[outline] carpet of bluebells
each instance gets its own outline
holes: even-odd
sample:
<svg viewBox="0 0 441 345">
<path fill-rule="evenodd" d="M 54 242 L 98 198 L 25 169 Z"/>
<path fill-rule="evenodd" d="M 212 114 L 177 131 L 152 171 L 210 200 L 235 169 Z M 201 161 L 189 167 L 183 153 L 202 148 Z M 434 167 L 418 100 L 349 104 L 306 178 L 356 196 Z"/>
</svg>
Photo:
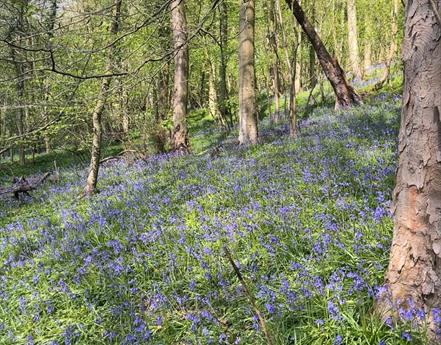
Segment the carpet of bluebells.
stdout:
<svg viewBox="0 0 441 345">
<path fill-rule="evenodd" d="M 86 169 L 65 170 L 59 183 L 47 185 L 26 201 L 0 200 L 0 344 L 266 344 L 265 339 L 247 294 L 225 255 L 224 246 L 229 248 L 265 319 L 274 344 L 419 344 L 419 337 L 410 324 L 396 325 L 381 321 L 373 312 L 375 295 L 382 282 L 387 263 L 392 231 L 389 209 L 396 165 L 396 143 L 399 119 L 399 99 L 376 99 L 377 104 L 337 113 L 329 109 L 319 109 L 301 123 L 299 140 L 289 141 L 286 127 L 261 126 L 262 144 L 247 149 L 236 147 L 223 150 L 215 159 L 208 154 L 183 157 L 161 155 L 130 165 L 120 162 L 103 167 L 100 173 L 99 194 L 89 199 L 77 199 L 85 179 Z"/>
</svg>

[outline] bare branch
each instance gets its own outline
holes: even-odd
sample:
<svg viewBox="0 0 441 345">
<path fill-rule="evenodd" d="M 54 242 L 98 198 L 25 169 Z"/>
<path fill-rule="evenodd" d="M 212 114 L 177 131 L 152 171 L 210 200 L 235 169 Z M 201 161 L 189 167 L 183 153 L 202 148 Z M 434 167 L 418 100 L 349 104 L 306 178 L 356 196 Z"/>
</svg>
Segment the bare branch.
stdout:
<svg viewBox="0 0 441 345">
<path fill-rule="evenodd" d="M 272 341 L 268 330 L 266 324 L 265 320 L 257 306 L 256 300 L 254 296 L 251 292 L 249 288 L 238 267 L 234 261 L 230 251 L 227 246 L 224 246 L 224 250 L 227 257 L 230 263 L 233 268 L 235 273 L 243 287 L 249 299 L 252 306 L 253 310 L 257 317 L 259 321 L 260 326 L 265 336 L 268 345 L 272 345 Z"/>
</svg>

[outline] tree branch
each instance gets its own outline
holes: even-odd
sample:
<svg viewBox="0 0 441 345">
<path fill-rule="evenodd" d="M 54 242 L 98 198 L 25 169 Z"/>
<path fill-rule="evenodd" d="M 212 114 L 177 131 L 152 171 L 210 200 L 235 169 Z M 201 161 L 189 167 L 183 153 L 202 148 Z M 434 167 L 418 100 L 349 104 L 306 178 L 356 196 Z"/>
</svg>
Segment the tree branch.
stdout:
<svg viewBox="0 0 441 345">
<path fill-rule="evenodd" d="M 257 317 L 259 321 L 260 326 L 264 334 L 268 345 L 272 345 L 272 341 L 268 330 L 266 324 L 265 320 L 257 306 L 256 300 L 254 296 L 251 292 L 249 288 L 238 267 L 234 261 L 230 252 L 227 246 L 225 245 L 224 250 L 229 262 L 233 268 L 236 275 L 243 287 L 247 295 L 252 306 L 253 310 Z"/>
</svg>

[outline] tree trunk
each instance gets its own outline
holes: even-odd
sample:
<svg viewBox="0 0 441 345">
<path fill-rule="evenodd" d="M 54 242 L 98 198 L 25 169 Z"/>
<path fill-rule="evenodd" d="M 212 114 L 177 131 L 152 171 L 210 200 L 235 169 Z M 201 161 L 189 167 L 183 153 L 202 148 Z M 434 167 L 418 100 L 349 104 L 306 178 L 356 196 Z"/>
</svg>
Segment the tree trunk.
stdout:
<svg viewBox="0 0 441 345">
<path fill-rule="evenodd" d="M 233 128 L 233 121 L 231 111 L 230 113 L 228 105 L 228 101 L 227 76 L 227 60 L 228 38 L 228 10 L 226 1 L 221 1 L 219 5 L 220 17 L 220 60 L 219 83 L 219 110 L 221 115 L 224 120 L 228 125 L 229 130 Z"/>
<path fill-rule="evenodd" d="M 297 56 L 296 55 L 295 75 L 296 75 L 295 80 L 295 90 L 300 91 L 302 87 L 301 79 L 302 69 L 301 59 Z M 301 52 L 302 46 L 302 35 L 301 30 L 300 30 L 297 35 L 297 51 Z"/>
<path fill-rule="evenodd" d="M 290 76 L 291 78 L 289 100 L 289 120 L 290 138 L 297 138 L 297 130 L 296 107 L 296 76 L 297 70 L 296 72 L 297 55 L 299 44 L 297 41 L 293 49 Z"/>
<path fill-rule="evenodd" d="M 348 27 L 348 36 L 349 56 L 351 67 L 355 77 L 361 79 L 362 75 L 360 65 L 359 51 L 358 40 L 357 19 L 356 6 L 356 0 L 347 0 L 347 5 Z"/>
<path fill-rule="evenodd" d="M 376 90 L 380 89 L 389 81 L 390 75 L 390 69 L 396 54 L 398 50 L 397 40 L 398 32 L 398 21 L 399 9 L 400 3 L 399 5 L 399 0 L 393 0 L 392 19 L 391 26 L 392 40 L 385 63 L 385 67 L 381 78 L 373 88 Z"/>
<path fill-rule="evenodd" d="M 258 139 L 256 101 L 255 80 L 254 61 L 255 13 L 254 0 L 240 0 L 240 8 L 239 63 L 239 143 L 245 145 L 256 144 Z"/>
<path fill-rule="evenodd" d="M 275 6 L 277 14 L 276 19 L 282 35 L 282 42 L 283 48 L 285 55 L 285 62 L 289 72 L 294 66 L 291 66 L 291 59 L 290 61 L 288 46 L 289 46 L 286 33 L 282 12 L 280 4 L 280 0 L 275 0 Z M 287 82 L 284 84 L 289 84 L 291 75 L 290 71 L 289 74 Z M 285 112 L 287 112 L 286 106 L 285 108 Z M 285 100 L 286 102 L 286 98 L 285 96 Z M 285 78 L 282 79 L 285 80 Z"/>
<path fill-rule="evenodd" d="M 21 61 L 26 61 L 25 52 L 19 55 L 20 51 L 14 48 L 11 48 L 11 58 L 14 64 L 15 71 L 16 75 L 16 87 L 17 97 L 18 101 L 24 103 L 25 101 L 25 82 L 26 78 L 24 70 L 25 70 L 24 64 L 25 63 Z M 26 10 L 25 8 L 26 4 L 22 3 L 20 6 L 17 21 L 17 25 L 16 40 L 20 47 L 23 43 L 23 39 L 22 35 L 25 34 L 26 30 L 24 20 L 24 14 Z M 25 108 L 21 105 L 16 111 L 16 120 L 17 132 L 20 137 L 24 135 L 25 112 Z M 18 147 L 19 149 L 19 165 L 25 165 L 25 147 L 23 143 L 20 143 Z"/>
<path fill-rule="evenodd" d="M 391 302 L 397 307 L 425 310 L 430 327 L 431 337 L 435 338 L 435 323 L 432 312 L 441 308 L 441 272 L 439 268 L 441 261 L 441 84 L 441 29 L 427 0 L 415 0 L 407 3 L 403 55 L 405 78 L 399 145 L 399 163 L 394 198 L 394 232 L 388 269 L 386 275 L 386 282 L 390 295 L 382 297 L 379 302 L 380 311 L 389 310 Z M 441 0 L 436 0 L 437 5 L 441 8 Z M 437 344 L 441 339 L 436 339 Z"/>
<path fill-rule="evenodd" d="M 102 125 L 102 115 L 108 95 L 110 90 L 111 78 L 104 78 L 102 82 L 101 89 L 94 110 L 92 114 L 93 132 L 90 167 L 84 191 L 85 195 L 90 195 L 96 192 L 99 168 L 99 164 L 101 157 Z M 121 15 L 121 8 L 122 0 L 114 0 L 114 15 L 112 19 L 112 23 L 110 29 L 111 39 L 110 37 L 111 43 L 117 33 L 118 34 Z M 114 56 L 115 45 L 113 42 L 108 49 L 109 49 L 106 63 L 105 74 L 110 74 L 112 71 L 113 60 Z"/>
<path fill-rule="evenodd" d="M 308 67 L 309 79 L 309 88 L 312 89 L 316 86 L 317 81 L 316 70 L 316 56 L 315 52 L 314 47 L 315 46 L 311 45 L 309 47 L 309 60 L 308 58 L 309 63 Z M 312 26 L 311 26 L 315 31 L 315 24 L 314 26 L 315 20 L 315 7 L 314 3 L 312 3 L 312 7 L 311 20 Z M 299 5 L 300 7 L 300 3 L 299 1 Z"/>
<path fill-rule="evenodd" d="M 188 154 L 189 150 L 188 133 L 186 121 L 187 111 L 188 92 L 189 54 L 187 42 L 187 26 L 185 12 L 184 0 L 173 0 L 170 5 L 171 13 L 171 25 L 175 54 L 174 92 L 173 97 L 173 129 L 172 140 L 173 150 Z"/>
<path fill-rule="evenodd" d="M 21 62 L 16 61 L 15 66 L 17 78 L 16 87 L 17 94 L 17 98 L 20 102 L 24 102 L 25 92 L 25 77 L 22 66 Z M 20 137 L 24 135 L 25 108 L 21 105 L 16 111 L 16 120 L 17 132 Z M 25 165 L 25 148 L 23 143 L 19 143 L 19 165 Z M 13 53 L 14 58 L 15 60 L 17 54 Z M 22 138 L 19 139 L 22 140 Z"/>
<path fill-rule="evenodd" d="M 279 46 L 279 41 L 278 37 L 279 25 L 274 0 L 269 0 L 268 17 L 269 21 L 268 30 L 268 37 L 269 45 L 271 46 L 273 55 L 272 60 L 272 64 L 270 68 L 270 74 L 272 81 L 273 100 L 275 109 L 273 113 L 271 113 L 270 118 L 271 122 L 278 123 L 280 119 L 280 98 L 281 94 L 280 87 L 280 69 Z"/>
<path fill-rule="evenodd" d="M 352 87 L 347 83 L 345 75 L 337 60 L 330 55 L 314 28 L 307 19 L 297 0 L 286 0 L 286 2 L 307 36 L 315 51 L 324 72 L 332 86 L 336 97 L 336 109 L 349 107 L 361 103 L 361 99 Z"/>
<path fill-rule="evenodd" d="M 225 128 L 226 124 L 223 118 L 220 114 L 219 109 L 216 89 L 215 85 L 216 77 L 216 67 L 214 63 L 210 59 L 209 55 L 207 53 L 207 63 L 210 67 L 208 79 L 208 108 L 211 115 L 215 121 L 219 123 L 221 127 Z"/>
<path fill-rule="evenodd" d="M 58 7 L 58 0 L 51 0 L 50 14 L 49 15 L 47 25 L 47 31 L 48 41 L 50 45 L 52 40 L 54 36 L 54 30 L 56 19 Z M 50 96 L 50 86 L 49 79 L 44 75 L 42 75 L 43 81 L 44 96 L 45 104 L 43 108 L 44 117 L 47 123 L 50 121 L 49 110 L 46 104 L 49 102 Z M 51 143 L 49 134 L 45 132 L 44 136 L 45 152 L 48 154 L 51 150 Z"/>
<path fill-rule="evenodd" d="M 372 51 L 371 44 L 370 42 L 366 42 L 364 49 L 364 69 L 367 70 L 372 64 L 371 59 Z"/>
</svg>

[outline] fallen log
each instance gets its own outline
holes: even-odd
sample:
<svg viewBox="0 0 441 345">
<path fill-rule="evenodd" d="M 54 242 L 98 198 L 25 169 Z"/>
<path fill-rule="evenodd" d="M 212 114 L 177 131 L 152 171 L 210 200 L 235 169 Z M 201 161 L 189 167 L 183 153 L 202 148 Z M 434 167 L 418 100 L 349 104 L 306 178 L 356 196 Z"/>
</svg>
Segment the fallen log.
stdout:
<svg viewBox="0 0 441 345">
<path fill-rule="evenodd" d="M 14 177 L 11 187 L 7 188 L 0 189 L 0 195 L 9 194 L 13 194 L 16 199 L 19 200 L 21 195 L 30 196 L 29 192 L 30 192 L 38 188 L 51 174 L 49 171 L 40 177 L 32 177 L 28 179 L 24 177 L 19 177 L 21 178 Z"/>
<path fill-rule="evenodd" d="M 118 160 L 123 159 L 127 161 L 132 162 L 138 159 L 145 159 L 146 157 L 142 152 L 135 150 L 125 150 L 114 156 L 111 156 L 104 158 L 100 161 L 100 164 L 103 164 L 109 161 L 114 160 Z"/>
</svg>

